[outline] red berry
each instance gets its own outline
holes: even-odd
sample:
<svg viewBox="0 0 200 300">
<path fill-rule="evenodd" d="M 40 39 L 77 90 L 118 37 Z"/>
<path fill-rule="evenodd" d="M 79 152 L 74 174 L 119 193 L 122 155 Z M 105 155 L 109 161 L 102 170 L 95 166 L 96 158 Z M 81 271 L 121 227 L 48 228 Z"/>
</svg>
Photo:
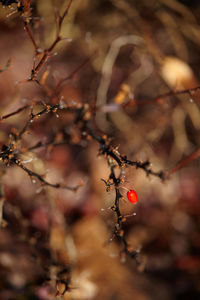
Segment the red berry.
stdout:
<svg viewBox="0 0 200 300">
<path fill-rule="evenodd" d="M 130 202 L 134 204 L 138 202 L 138 198 L 137 193 L 133 190 L 129 190 L 127 193 L 127 197 Z"/>
</svg>

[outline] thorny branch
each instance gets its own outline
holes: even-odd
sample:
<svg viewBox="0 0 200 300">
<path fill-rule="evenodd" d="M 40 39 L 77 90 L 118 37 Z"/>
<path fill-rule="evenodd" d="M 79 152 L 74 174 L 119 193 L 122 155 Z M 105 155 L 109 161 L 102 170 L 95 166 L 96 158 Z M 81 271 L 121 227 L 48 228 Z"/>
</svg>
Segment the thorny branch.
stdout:
<svg viewBox="0 0 200 300">
<path fill-rule="evenodd" d="M 67 16 L 73 0 L 69 0 L 69 2 L 63 14 L 58 16 L 57 25 L 57 31 L 55 39 L 49 47 L 44 50 L 42 56 L 36 66 L 33 66 L 33 68 L 31 72 L 31 75 L 28 81 L 36 81 L 38 84 L 37 76 L 42 67 L 46 62 L 50 56 L 52 52 L 56 46 L 62 39 L 60 35 L 62 25 L 65 18 Z M 29 24 L 31 14 L 30 7 L 31 0 L 30 0 L 28 1 L 27 1 L 22 14 L 24 25 L 24 27 L 34 47 L 36 55 L 36 58 L 42 52 L 38 50 L 40 49 L 39 48 L 32 34 Z"/>
<path fill-rule="evenodd" d="M 99 136 L 95 133 L 93 131 L 89 125 L 87 125 L 88 131 L 92 138 L 98 142 L 100 146 L 99 150 L 99 154 L 105 155 L 115 160 L 119 167 L 132 166 L 134 166 L 143 170 L 148 175 L 152 175 L 158 177 L 163 180 L 165 179 L 165 172 L 163 171 L 156 172 L 151 169 L 150 170 L 150 165 L 151 165 L 149 161 L 142 162 L 138 161 L 132 161 L 126 158 L 128 157 L 120 154 L 118 150 L 113 147 L 109 142 L 107 138 L 108 137 L 101 137 Z"/>
<path fill-rule="evenodd" d="M 106 136 L 102 137 L 98 135 L 92 130 L 90 125 L 88 123 L 86 126 L 91 137 L 98 142 L 100 146 L 99 149 L 99 154 L 107 156 L 108 165 L 110 169 L 110 174 L 108 180 L 103 180 L 106 185 L 108 191 L 112 185 L 114 186 L 115 192 L 115 196 L 114 205 L 110 207 L 115 213 L 116 219 L 115 230 L 114 228 L 113 236 L 118 238 L 122 242 L 123 246 L 123 251 L 121 252 L 121 256 L 124 260 L 126 255 L 127 255 L 136 261 L 137 265 L 141 263 L 138 251 L 133 249 L 129 244 L 125 236 L 123 228 L 123 224 L 126 220 L 126 216 L 122 216 L 120 209 L 120 200 L 122 196 L 120 192 L 120 186 L 123 182 L 121 178 L 121 171 L 118 178 L 115 173 L 115 168 L 118 166 L 121 170 L 125 167 L 131 166 L 135 166 L 137 168 L 141 168 L 148 175 L 152 175 L 158 177 L 163 180 L 164 178 L 164 171 L 156 172 L 149 168 L 150 164 L 150 161 L 144 162 L 134 161 L 128 160 L 126 156 L 121 155 L 118 150 L 113 147 Z"/>
<path fill-rule="evenodd" d="M 122 197 L 119 188 L 121 181 L 121 173 L 117 178 L 114 170 L 115 166 L 111 165 L 113 164 L 108 162 L 108 163 L 110 167 L 110 174 L 109 179 L 113 182 L 115 190 L 115 200 L 114 204 L 111 208 L 115 213 L 117 221 L 116 220 L 115 229 L 113 235 L 117 237 L 121 240 L 124 250 L 121 252 L 122 258 L 124 254 L 130 256 L 130 257 L 135 259 L 138 264 L 140 263 L 138 251 L 132 249 L 132 248 L 128 243 L 124 234 L 124 231 L 122 227 L 122 223 L 126 221 L 126 217 L 121 214 L 120 207 L 120 200 Z"/>
<path fill-rule="evenodd" d="M 0 157 L 6 166 L 11 166 L 14 164 L 19 167 L 27 173 L 31 178 L 34 177 L 38 179 L 43 185 L 58 189 L 59 188 L 67 189 L 75 192 L 75 190 L 76 192 L 81 185 L 81 184 L 78 185 L 73 187 L 64 185 L 65 184 L 58 183 L 54 184 L 47 181 L 43 178 L 43 176 L 29 169 L 23 165 L 21 161 L 18 157 L 18 155 L 17 157 L 18 151 L 15 145 L 13 144 L 8 145 L 10 146 L 5 146 L 5 144 L 2 148 L 2 152 L 0 153 Z"/>
<path fill-rule="evenodd" d="M 86 129 L 88 133 L 93 139 L 99 143 L 99 154 L 107 157 L 110 172 L 109 181 L 104 180 L 107 187 L 114 186 L 115 190 L 115 199 L 114 204 L 111 208 L 115 213 L 117 221 L 116 220 L 115 229 L 113 235 L 120 239 L 123 244 L 124 249 L 121 255 L 126 254 L 137 261 L 139 264 L 139 253 L 131 248 L 127 241 L 122 228 L 123 222 L 126 218 L 121 214 L 120 207 L 120 200 L 122 197 L 119 188 L 122 183 L 121 178 L 121 173 L 117 178 L 115 174 L 115 168 L 118 166 L 121 170 L 125 167 L 133 166 L 141 169 L 145 172 L 147 176 L 152 175 L 157 177 L 163 180 L 167 178 L 167 174 L 171 174 L 174 173 L 186 164 L 190 162 L 199 156 L 199 149 L 197 151 L 175 167 L 170 170 L 169 173 L 162 171 L 156 172 L 151 169 L 149 161 L 143 162 L 130 160 L 124 155 L 120 154 L 118 150 L 112 146 L 107 136 L 101 136 L 96 133 L 89 122 L 84 120 L 84 107 L 74 108 L 58 105 L 46 105 L 42 110 L 35 114 L 32 112 L 28 120 L 25 125 L 19 133 L 15 135 L 15 141 L 21 139 L 23 135 L 34 121 L 43 115 L 51 112 L 54 113 L 58 110 L 71 110 L 75 112 L 79 112 L 77 119 L 78 122 L 82 122 L 83 130 Z M 79 185 L 72 187 L 57 183 L 53 184 L 45 180 L 42 175 L 37 174 L 23 165 L 17 155 L 20 151 L 16 149 L 15 143 L 8 146 L 4 146 L 0 155 L 0 157 L 6 165 L 14 164 L 22 169 L 31 177 L 35 177 L 44 185 L 55 188 L 62 188 L 75 191 L 81 186 Z M 56 146 L 56 143 L 50 142 L 45 144 L 38 142 L 37 144 L 29 148 L 28 147 L 28 152 L 41 147 L 49 145 Z M 31 106 L 24 106 L 11 113 L 1 117 L 2 120 L 17 114 Z M 64 141 L 60 143 L 66 142 Z"/>
<path fill-rule="evenodd" d="M 129 245 L 125 237 L 124 232 L 122 228 L 122 222 L 126 219 L 122 215 L 120 209 L 120 200 L 122 196 L 120 192 L 119 187 L 121 183 L 121 177 L 116 177 L 115 173 L 115 169 L 116 165 L 112 163 L 115 161 L 120 169 L 126 166 L 134 166 L 143 169 L 147 175 L 153 175 L 163 179 L 163 172 L 154 172 L 149 168 L 150 162 L 144 162 L 134 161 L 128 160 L 126 156 L 121 155 L 110 143 L 107 137 L 103 136 L 103 137 L 95 133 L 90 124 L 89 121 L 85 121 L 84 115 L 86 111 L 84 109 L 84 105 L 81 107 L 75 107 L 73 108 L 56 104 L 51 106 L 46 104 L 42 110 L 35 114 L 33 112 L 33 107 L 30 106 L 31 110 L 30 116 L 28 120 L 20 132 L 16 132 L 14 138 L 14 142 L 21 140 L 24 134 L 33 122 L 43 115 L 49 113 L 54 113 L 58 110 L 73 110 L 74 112 L 78 112 L 77 119 L 76 117 L 77 122 L 82 122 L 83 131 L 86 129 L 88 133 L 92 138 L 98 142 L 100 146 L 99 150 L 99 154 L 106 155 L 110 169 L 110 174 L 109 181 L 111 181 L 114 186 L 116 194 L 114 204 L 111 209 L 115 212 L 117 220 L 115 225 L 115 229 L 113 234 L 122 241 L 124 249 L 122 255 L 125 254 L 135 259 L 138 264 L 139 262 L 138 252 L 132 249 Z M 23 165 L 18 156 L 20 150 L 16 148 L 16 143 L 12 143 L 8 146 L 4 145 L 0 154 L 0 157 L 6 166 L 15 165 L 19 167 L 27 173 L 31 178 L 34 177 L 38 179 L 42 184 L 54 188 L 62 188 L 67 189 L 72 191 L 76 191 L 81 185 L 78 185 L 74 187 L 66 186 L 62 184 L 57 183 L 53 184 L 45 180 L 43 176 L 29 169 Z M 2 120 L 17 114 L 29 106 L 24 106 L 16 111 L 1 117 Z M 29 148 L 28 151 L 30 151 L 49 144 L 54 145 L 53 143 L 43 144 L 40 142 L 35 145 Z"/>
<path fill-rule="evenodd" d="M 41 183 L 47 186 L 52 187 L 57 189 L 60 188 L 66 189 L 76 192 L 81 185 L 79 185 L 72 187 L 64 185 L 59 183 L 53 184 L 45 180 L 42 176 L 37 173 L 32 171 L 26 167 L 21 163 L 19 162 L 21 161 L 15 161 L 14 163 L 26 172 L 30 177 L 34 177 L 38 179 Z"/>
<path fill-rule="evenodd" d="M 118 166 L 121 170 L 125 167 L 134 166 L 141 169 L 145 172 L 147 176 L 152 175 L 161 179 L 162 180 L 168 179 L 170 175 L 176 172 L 200 156 L 200 149 L 197 150 L 168 171 L 153 171 L 150 167 L 150 162 L 148 161 L 144 162 L 128 160 L 126 155 L 121 155 L 118 150 L 113 147 L 106 136 L 102 137 L 98 135 L 92 130 L 90 125 L 88 123 L 87 126 L 88 132 L 92 138 L 98 142 L 100 146 L 99 149 L 99 154 L 107 157 L 108 164 L 110 171 L 109 179 L 107 180 L 102 179 L 106 186 L 108 192 L 113 185 L 115 189 L 115 196 L 114 205 L 110 208 L 115 212 L 116 220 L 115 229 L 112 236 L 119 238 L 122 243 L 124 248 L 121 254 L 123 259 L 123 255 L 127 255 L 134 259 L 138 265 L 141 261 L 138 250 L 134 250 L 128 243 L 124 234 L 122 227 L 124 221 L 126 221 L 126 216 L 121 215 L 120 206 L 120 200 L 122 196 L 120 192 L 120 186 L 123 182 L 121 179 L 121 171 L 119 176 L 116 178 L 115 172 L 115 168 Z"/>
<path fill-rule="evenodd" d="M 114 186 L 115 192 L 115 198 L 113 206 L 110 208 L 115 212 L 116 218 L 116 222 L 113 236 L 117 237 L 123 244 L 123 250 L 121 253 L 122 256 L 127 255 L 135 260 L 139 264 L 140 262 L 139 251 L 132 249 L 126 239 L 123 229 L 123 223 L 127 218 L 121 214 L 120 207 L 120 200 L 122 196 L 120 192 L 120 186 L 123 182 L 121 179 L 121 174 L 117 177 L 115 173 L 115 168 L 118 167 L 122 171 L 123 168 L 133 166 L 141 169 L 145 172 L 147 176 L 151 175 L 159 178 L 162 180 L 167 179 L 169 175 L 174 173 L 187 164 L 198 157 L 199 157 L 199 149 L 168 172 L 160 171 L 157 172 L 151 169 L 149 161 L 142 162 L 138 161 L 133 161 L 127 158 L 127 156 L 120 154 L 119 150 L 113 147 L 108 137 L 106 136 L 101 136 L 96 133 L 92 127 L 91 121 L 85 119 L 85 114 L 87 110 L 84 105 L 80 106 L 69 107 L 65 105 L 49 105 L 43 104 L 44 108 L 34 115 L 32 106 L 24 106 L 9 114 L 2 116 L 0 120 L 6 119 L 13 116 L 29 107 L 31 111 L 30 117 L 20 132 L 14 134 L 14 142 L 7 146 L 5 144 L 2 148 L 2 152 L 0 153 L 0 157 L 6 166 L 15 165 L 19 167 L 27 173 L 31 177 L 35 177 L 44 185 L 54 188 L 63 188 L 76 192 L 80 185 L 73 187 L 63 185 L 59 183 L 54 184 L 45 180 L 43 176 L 29 169 L 23 165 L 18 156 L 21 150 L 16 148 L 16 141 L 20 141 L 25 133 L 32 123 L 43 115 L 50 113 L 56 113 L 58 110 L 71 111 L 77 114 L 75 121 L 81 123 L 82 127 L 80 130 L 83 132 L 86 131 L 91 138 L 99 143 L 99 155 L 103 155 L 106 156 L 110 170 L 109 180 L 103 180 L 108 189 L 112 186 Z M 55 146 L 58 144 L 66 143 L 66 141 L 62 141 L 58 143 L 51 142 L 45 143 L 39 142 L 35 145 L 27 149 L 28 152 L 38 148 L 50 145 Z"/>
<path fill-rule="evenodd" d="M 73 187 L 58 183 L 54 184 L 47 181 L 43 178 L 43 176 L 29 169 L 23 165 L 18 155 L 20 153 L 20 149 L 17 149 L 16 142 L 16 141 L 20 141 L 23 135 L 27 130 L 36 118 L 37 119 L 46 113 L 50 113 L 51 112 L 55 113 L 58 109 L 62 110 L 68 108 L 57 104 L 52 106 L 46 105 L 44 109 L 43 109 L 39 112 L 35 114 L 34 115 L 32 111 L 30 117 L 23 128 L 20 132 L 17 131 L 11 135 L 14 136 L 14 142 L 12 142 L 8 145 L 3 145 L 2 150 L 2 152 L 0 152 L 0 157 L 6 166 L 9 166 L 14 164 L 16 165 L 25 171 L 30 177 L 34 177 L 36 178 L 44 185 L 55 188 L 62 188 L 67 189 L 73 191 L 77 191 L 81 184 L 77 184 L 79 185 Z M 2 120 L 17 114 L 29 106 L 24 106 L 16 111 L 1 117 Z M 29 151 L 41 146 L 43 146 L 39 143 L 36 145 L 28 149 Z"/>
<path fill-rule="evenodd" d="M 123 223 L 126 219 L 126 217 L 122 215 L 120 208 L 120 201 L 122 197 L 120 191 L 120 187 L 122 183 L 121 172 L 117 177 L 114 169 L 118 167 L 121 171 L 125 167 L 133 166 L 143 170 L 147 176 L 151 175 L 163 180 L 167 179 L 172 174 L 199 157 L 200 153 L 199 149 L 187 157 L 174 167 L 169 170 L 169 172 L 163 171 L 159 171 L 157 172 L 151 169 L 151 165 L 149 161 L 142 162 L 129 160 L 126 155 L 122 155 L 117 149 L 113 147 L 109 139 L 105 136 L 100 136 L 92 129 L 91 122 L 85 120 L 84 115 L 85 113 L 84 106 L 71 108 L 66 106 L 64 107 L 58 104 L 54 105 L 47 105 L 39 112 L 35 114 L 31 111 L 30 117 L 20 132 L 12 133 L 14 137 L 14 141 L 8 145 L 4 145 L 0 154 L 0 157 L 6 166 L 15 165 L 19 167 L 31 177 L 37 178 L 43 185 L 58 189 L 59 187 L 73 191 L 77 191 L 80 185 L 73 187 L 68 186 L 58 183 L 54 184 L 45 180 L 43 176 L 31 170 L 24 166 L 19 157 L 20 149 L 17 149 L 16 142 L 21 140 L 24 134 L 34 121 L 43 115 L 49 113 L 54 113 L 58 110 L 71 110 L 77 114 L 76 122 L 82 122 L 82 128 L 80 129 L 83 133 L 85 130 L 90 137 L 99 143 L 99 154 L 106 156 L 110 170 L 109 180 L 103 180 L 108 189 L 112 186 L 114 186 L 115 192 L 115 199 L 111 209 L 115 213 L 116 219 L 113 235 L 119 239 L 123 245 L 122 255 L 127 255 L 134 259 L 139 264 L 140 260 L 138 251 L 131 248 L 127 241 L 123 228 Z M 33 69 L 29 81 L 37 81 L 37 75 L 48 59 L 55 47 L 62 39 L 60 35 L 62 25 L 65 18 L 67 16 L 73 0 L 70 0 L 63 14 L 58 16 L 57 21 L 57 31 L 55 39 L 49 47 L 43 51 L 42 56 L 37 64 Z M 149 100 L 141 101 L 131 101 L 124 106 L 141 105 L 154 102 L 161 98 L 185 94 L 192 96 L 193 93 L 200 89 L 200 86 L 194 88 L 178 91 L 171 91 Z M 26 2 L 22 15 L 25 29 L 34 47 L 36 55 L 39 57 L 40 52 L 37 44 L 32 34 L 29 24 L 31 12 L 30 11 L 30 6 L 31 0 Z M 88 61 L 91 57 L 88 58 L 68 76 L 61 80 L 56 87 L 55 94 L 57 94 L 57 92 L 65 81 L 73 77 Z M 25 105 L 15 111 L 1 117 L 0 119 L 3 120 L 13 116 L 32 106 Z M 40 147 L 50 145 L 55 146 L 58 144 L 66 143 L 64 142 L 56 143 L 50 142 L 45 144 L 40 142 L 33 146 L 28 148 L 27 151 L 31 151 Z M 6 65 L 0 72 L 5 71 L 9 66 L 10 60 Z"/>
</svg>

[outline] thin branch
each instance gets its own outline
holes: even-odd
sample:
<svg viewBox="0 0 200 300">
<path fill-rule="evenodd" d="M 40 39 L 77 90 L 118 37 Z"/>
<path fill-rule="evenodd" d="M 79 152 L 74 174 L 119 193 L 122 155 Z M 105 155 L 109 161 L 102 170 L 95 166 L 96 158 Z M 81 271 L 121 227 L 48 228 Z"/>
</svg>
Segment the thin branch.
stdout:
<svg viewBox="0 0 200 300">
<path fill-rule="evenodd" d="M 47 181 L 42 177 L 44 176 L 42 176 L 37 173 L 33 171 L 32 171 L 26 167 L 22 164 L 21 165 L 20 161 L 15 161 L 14 163 L 23 170 L 31 177 L 35 177 L 36 178 L 42 183 L 47 186 L 58 189 L 59 188 L 61 188 L 66 189 L 71 191 L 76 192 L 81 185 L 79 185 L 72 187 L 64 185 L 59 183 L 53 184 Z"/>
<path fill-rule="evenodd" d="M 116 221 L 115 228 L 113 234 L 113 236 L 117 237 L 122 242 L 123 246 L 123 251 L 121 252 L 122 256 L 123 254 L 127 255 L 136 261 L 137 264 L 140 264 L 139 253 L 130 246 L 126 239 L 125 234 L 123 228 L 123 224 L 124 220 L 126 220 L 125 216 L 122 215 L 120 209 L 120 200 L 122 197 L 121 192 L 120 194 L 119 186 L 121 182 L 121 174 L 117 177 L 116 177 L 114 169 L 115 167 L 111 164 L 108 162 L 110 168 L 110 172 L 109 181 L 112 181 L 114 185 L 115 189 L 115 197 L 114 204 L 111 208 L 115 213 L 116 217 Z"/>
<path fill-rule="evenodd" d="M 55 89 L 56 94 L 60 89 L 64 82 L 73 78 L 75 74 L 81 70 L 91 59 L 95 54 L 96 56 L 97 51 L 95 51 L 92 55 L 87 58 L 77 67 L 67 76 L 59 81 Z"/>
<path fill-rule="evenodd" d="M 198 149 L 194 152 L 179 162 L 176 166 L 172 167 L 169 171 L 169 175 L 173 174 L 181 169 L 193 161 L 199 158 L 200 156 L 200 148 Z"/>
<path fill-rule="evenodd" d="M 62 141 L 60 142 L 55 143 L 51 142 L 44 143 L 40 142 L 36 143 L 35 145 L 29 148 L 28 147 L 28 151 L 32 151 L 42 147 L 46 147 L 50 145 L 54 147 L 62 145 L 65 145 L 69 142 L 67 141 Z"/>
<path fill-rule="evenodd" d="M 35 49 L 35 53 L 38 54 L 38 47 L 34 38 L 33 37 L 32 33 L 27 20 L 25 18 L 24 20 L 24 27 L 26 31 L 29 36 L 30 39 Z"/>
<path fill-rule="evenodd" d="M 123 165 L 128 166 L 134 166 L 141 169 L 148 175 L 152 175 L 157 177 L 163 180 L 165 179 L 165 172 L 163 171 L 154 172 L 150 167 L 150 162 L 148 161 L 143 162 L 137 161 L 132 161 L 128 159 L 127 158 L 127 157 L 120 154 L 119 151 L 114 148 L 110 144 L 107 140 L 99 136 L 95 133 L 94 132 L 89 125 L 90 124 L 86 124 L 89 133 L 93 139 L 97 141 L 100 145 L 99 152 L 100 154 L 109 156 L 113 159 L 115 160 L 119 167 L 122 167 Z"/>
<path fill-rule="evenodd" d="M 69 0 L 69 2 L 62 16 L 59 16 L 58 27 L 58 34 L 60 32 L 62 25 L 63 22 L 65 17 L 67 16 L 70 8 L 73 1 L 74 0 Z"/>
<path fill-rule="evenodd" d="M 49 48 L 45 49 L 42 57 L 35 68 L 34 66 L 31 73 L 31 76 L 28 81 L 35 81 L 37 77 L 38 72 L 40 71 L 42 67 L 48 59 L 49 58 L 51 53 L 55 47 L 62 39 L 60 36 L 60 33 L 63 21 L 64 21 L 64 19 L 67 15 L 71 6 L 73 0 L 70 0 L 70 1 L 65 10 L 62 16 L 59 16 L 58 23 L 58 28 L 55 40 L 54 41 L 50 46 Z M 27 31 L 32 41 L 33 42 L 34 39 L 32 40 L 32 35 L 30 36 L 30 32 Z M 36 43 L 34 43 L 34 47 L 36 48 Z"/>
<path fill-rule="evenodd" d="M 8 118 L 17 114 L 26 109 L 30 107 L 29 105 L 26 105 L 22 107 L 13 112 L 6 115 L 4 115 L 0 117 L 0 121 Z"/>
<path fill-rule="evenodd" d="M 31 113 L 31 115 L 29 119 L 23 128 L 20 132 L 17 138 L 18 139 L 20 139 L 30 125 L 33 123 L 34 119 L 38 119 L 38 118 L 46 113 L 52 112 L 56 112 L 56 111 L 59 107 L 61 110 L 61 106 L 58 104 L 52 106 L 46 105 L 46 107 L 45 108 L 36 114 Z"/>
<path fill-rule="evenodd" d="M 165 172 L 163 171 L 157 171 L 159 172 L 154 171 L 151 169 L 150 168 L 151 163 L 148 161 L 142 162 L 138 161 L 134 161 L 128 160 L 126 156 L 124 156 L 120 155 L 121 161 L 126 165 L 135 166 L 137 168 L 141 169 L 145 172 L 146 172 L 147 175 L 152 175 L 160 178 L 161 179 L 165 179 Z"/>
<path fill-rule="evenodd" d="M 166 93 L 160 95 L 146 100 L 132 100 L 127 103 L 126 102 L 123 106 L 125 107 L 136 106 L 141 106 L 154 103 L 158 101 L 160 99 L 172 96 L 175 96 L 185 94 L 189 94 L 190 97 L 192 97 L 192 96 L 196 91 L 200 90 L 200 86 L 199 86 L 192 88 L 183 90 L 175 91 L 170 91 Z M 198 100 L 194 99 L 195 102 L 199 103 L 200 101 L 200 100 Z"/>
</svg>

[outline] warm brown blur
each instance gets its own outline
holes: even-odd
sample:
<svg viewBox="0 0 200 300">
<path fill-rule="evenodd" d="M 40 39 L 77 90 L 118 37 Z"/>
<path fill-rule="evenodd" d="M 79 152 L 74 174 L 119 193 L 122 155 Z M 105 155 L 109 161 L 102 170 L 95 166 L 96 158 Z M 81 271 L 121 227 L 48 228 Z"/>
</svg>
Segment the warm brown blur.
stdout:
<svg viewBox="0 0 200 300">
<path fill-rule="evenodd" d="M 16 149 L 21 149 L 20 156 L 22 164 L 49 182 L 81 187 L 75 192 L 65 189 L 45 186 L 40 179 L 31 177 L 16 165 L 8 167 L 2 158 L 1 164 L 0 195 L 0 299 L 30 299 L 47 300 L 51 299 L 96 300 L 149 300 L 198 299 L 200 295 L 200 222 L 200 96 L 198 87 L 200 80 L 200 4 L 198 0 L 151 0 L 83 0 L 64 1 L 58 0 L 24 1 L 23 13 L 15 3 L 9 7 L 0 5 L 0 116 L 7 116 L 0 120 L 0 147 L 8 146 L 15 137 Z M 122 167 L 123 179 L 120 186 L 120 207 L 122 215 L 129 215 L 123 224 L 123 230 L 129 247 L 140 252 L 140 264 L 124 255 L 122 243 L 116 237 L 110 242 L 115 226 L 115 213 L 109 208 L 114 204 L 115 196 L 114 186 L 107 192 L 104 180 L 108 180 L 111 162 L 102 155 L 98 155 L 99 143 L 86 133 L 83 123 L 88 121 L 99 136 L 107 135 L 114 149 L 131 160 L 150 161 L 150 168 L 156 172 L 162 170 L 166 176 L 166 180 L 147 174 L 141 169 L 133 167 Z M 34 119 L 21 139 L 17 137 L 31 115 L 39 112 L 47 105 L 58 105 L 70 107 L 68 112 L 56 110 Z M 137 190 L 139 201 L 135 206 L 128 202 L 126 195 L 127 189 Z M 78 110 L 83 107 L 85 111 L 82 122 L 77 121 L 77 114 L 72 112 L 74 107 Z M 21 108 L 25 108 L 13 115 L 7 115 Z M 69 12 L 65 9 L 70 2 Z M 58 15 L 64 14 L 62 21 Z M 59 35 L 63 40 L 55 40 Z"/>
</svg>

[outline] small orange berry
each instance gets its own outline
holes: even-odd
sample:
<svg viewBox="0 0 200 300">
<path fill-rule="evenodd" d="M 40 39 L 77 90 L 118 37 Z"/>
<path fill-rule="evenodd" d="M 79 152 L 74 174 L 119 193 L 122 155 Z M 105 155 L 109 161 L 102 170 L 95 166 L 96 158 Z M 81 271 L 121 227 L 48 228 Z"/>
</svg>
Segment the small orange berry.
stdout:
<svg viewBox="0 0 200 300">
<path fill-rule="evenodd" d="M 133 190 L 129 190 L 127 193 L 127 197 L 130 202 L 134 204 L 138 202 L 138 198 L 137 193 Z"/>
</svg>

